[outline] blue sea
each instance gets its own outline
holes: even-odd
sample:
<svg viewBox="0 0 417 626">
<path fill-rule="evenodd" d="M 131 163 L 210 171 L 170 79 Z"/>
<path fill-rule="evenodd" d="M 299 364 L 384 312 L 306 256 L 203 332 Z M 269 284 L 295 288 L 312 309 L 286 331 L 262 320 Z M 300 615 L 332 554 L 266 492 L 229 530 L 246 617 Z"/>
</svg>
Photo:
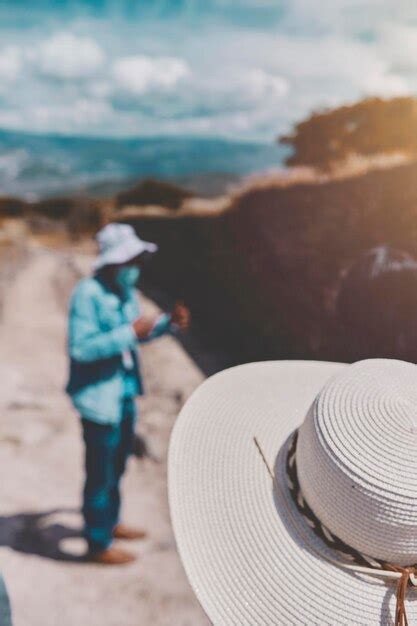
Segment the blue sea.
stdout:
<svg viewBox="0 0 417 626">
<path fill-rule="evenodd" d="M 0 11 L 0 193 L 37 196 L 111 183 L 120 184 L 147 175 L 177 179 L 223 174 L 237 176 L 282 165 L 285 153 L 275 139 L 317 109 L 338 106 L 365 96 L 415 94 L 417 87 L 417 4 L 406 0 L 321 0 L 318 6 L 317 0 L 59 0 L 1 0 Z"/>
<path fill-rule="evenodd" d="M 0 189 L 2 195 L 16 195 L 30 199 L 65 193 L 87 193 L 100 196 L 125 188 L 144 178 L 153 177 L 178 183 L 205 195 L 215 195 L 223 192 L 244 175 L 279 167 L 284 155 L 289 152 L 275 143 L 250 142 L 191 137 L 171 137 L 126 139 L 78 137 L 51 135 L 32 135 L 24 133 L 0 131 Z"/>
</svg>

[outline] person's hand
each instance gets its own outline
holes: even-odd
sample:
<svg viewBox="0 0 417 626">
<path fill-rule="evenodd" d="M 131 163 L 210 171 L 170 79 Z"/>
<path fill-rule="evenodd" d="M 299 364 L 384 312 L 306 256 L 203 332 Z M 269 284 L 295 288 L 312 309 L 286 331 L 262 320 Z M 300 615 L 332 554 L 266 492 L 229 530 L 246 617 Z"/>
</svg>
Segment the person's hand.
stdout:
<svg viewBox="0 0 417 626">
<path fill-rule="evenodd" d="M 179 327 L 180 330 L 185 331 L 189 328 L 191 317 L 189 309 L 181 302 L 179 301 L 175 303 L 171 316 L 172 323 Z"/>
<path fill-rule="evenodd" d="M 153 328 L 156 322 L 157 318 L 155 315 L 154 317 L 148 316 L 142 316 L 134 321 L 132 325 L 138 339 L 146 339 L 149 335 Z"/>
</svg>

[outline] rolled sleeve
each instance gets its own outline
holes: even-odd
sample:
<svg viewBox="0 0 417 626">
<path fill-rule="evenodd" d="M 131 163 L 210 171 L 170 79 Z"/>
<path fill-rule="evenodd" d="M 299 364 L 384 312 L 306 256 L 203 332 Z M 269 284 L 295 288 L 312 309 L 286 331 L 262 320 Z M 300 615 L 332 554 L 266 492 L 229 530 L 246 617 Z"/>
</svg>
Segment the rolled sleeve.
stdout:
<svg viewBox="0 0 417 626">
<path fill-rule="evenodd" d="M 173 328 L 172 320 L 170 315 L 166 313 L 162 313 L 157 319 L 152 329 L 149 334 L 146 338 L 140 340 L 140 343 L 146 343 L 171 332 L 172 332 Z"/>
</svg>

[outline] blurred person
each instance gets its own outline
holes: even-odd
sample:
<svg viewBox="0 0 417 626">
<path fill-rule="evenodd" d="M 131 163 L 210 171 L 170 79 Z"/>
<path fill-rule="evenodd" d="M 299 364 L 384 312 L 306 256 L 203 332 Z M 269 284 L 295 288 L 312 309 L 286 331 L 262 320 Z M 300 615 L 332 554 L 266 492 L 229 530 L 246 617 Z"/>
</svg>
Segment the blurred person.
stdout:
<svg viewBox="0 0 417 626">
<path fill-rule="evenodd" d="M 189 323 L 189 310 L 180 303 L 176 304 L 172 313 L 153 316 L 141 315 L 136 287 L 145 259 L 157 251 L 155 244 L 141 240 L 130 225 L 113 223 L 104 227 L 97 235 L 99 254 L 94 264 L 94 275 L 80 281 L 72 295 L 69 314 L 68 346 L 70 361 L 70 373 L 67 391 L 80 415 L 85 445 L 85 469 L 86 475 L 83 497 L 84 534 L 88 545 L 87 559 L 104 564 L 122 564 L 135 560 L 131 553 L 113 546 L 113 539 L 141 539 L 147 534 L 142 530 L 126 526 L 119 521 L 120 503 L 120 484 L 133 443 L 136 417 L 135 397 L 143 394 L 137 347 L 141 343 L 150 341 L 176 329 L 186 330 Z"/>
<path fill-rule="evenodd" d="M 388 357 L 413 361 L 417 361 L 417 261 L 409 254 L 384 245 L 372 249 L 363 254 L 351 265 L 342 281 L 336 303 L 336 317 L 342 331 L 343 352 L 351 360 L 372 357 Z"/>
<path fill-rule="evenodd" d="M 8 593 L 1 574 L 0 575 L 0 626 L 12 626 L 11 608 Z"/>
</svg>

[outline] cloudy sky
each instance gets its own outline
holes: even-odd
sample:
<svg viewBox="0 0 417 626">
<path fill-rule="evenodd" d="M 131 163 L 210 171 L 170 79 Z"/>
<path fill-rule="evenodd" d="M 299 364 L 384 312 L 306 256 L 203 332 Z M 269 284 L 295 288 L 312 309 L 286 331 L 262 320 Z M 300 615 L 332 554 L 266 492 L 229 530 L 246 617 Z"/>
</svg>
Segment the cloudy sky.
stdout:
<svg viewBox="0 0 417 626">
<path fill-rule="evenodd" d="M 180 0 L 142 0 L 38 1 L 35 8 L 23 0 L 3 0 L 0 9 L 0 128 L 41 132 L 118 137 L 180 135 L 218 136 L 242 139 L 270 140 L 314 109 L 336 105 L 367 95 L 394 95 L 415 93 L 417 89 L 417 4 L 409 0 Z"/>
</svg>

